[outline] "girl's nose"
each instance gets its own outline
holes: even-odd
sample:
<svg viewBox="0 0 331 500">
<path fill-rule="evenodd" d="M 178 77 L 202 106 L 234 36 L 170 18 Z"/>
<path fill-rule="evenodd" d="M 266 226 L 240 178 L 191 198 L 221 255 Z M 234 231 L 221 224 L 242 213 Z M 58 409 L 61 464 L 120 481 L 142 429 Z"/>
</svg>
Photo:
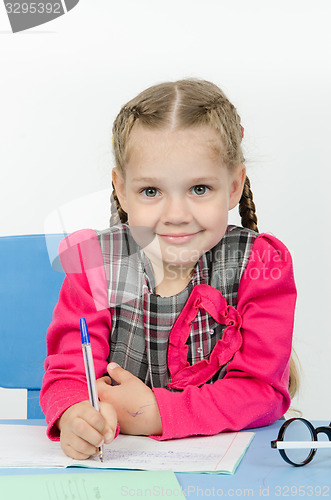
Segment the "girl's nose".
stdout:
<svg viewBox="0 0 331 500">
<path fill-rule="evenodd" d="M 162 217 L 164 224 L 178 224 L 187 223 L 191 221 L 192 215 L 188 205 L 187 201 L 181 197 L 169 197 L 164 206 Z"/>
</svg>

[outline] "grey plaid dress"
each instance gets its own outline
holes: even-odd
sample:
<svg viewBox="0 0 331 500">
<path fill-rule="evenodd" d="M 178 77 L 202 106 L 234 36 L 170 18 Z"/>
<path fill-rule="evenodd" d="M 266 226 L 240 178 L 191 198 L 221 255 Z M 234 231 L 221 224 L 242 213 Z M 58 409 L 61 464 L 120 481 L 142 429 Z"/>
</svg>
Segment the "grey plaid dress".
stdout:
<svg viewBox="0 0 331 500">
<path fill-rule="evenodd" d="M 248 262 L 257 233 L 248 229 L 234 226 L 228 226 L 226 233 L 219 243 L 200 258 L 195 267 L 193 275 L 187 287 L 176 295 L 169 297 L 161 297 L 155 294 L 154 276 L 151 263 L 132 236 L 128 225 L 122 224 L 97 233 L 103 256 L 108 289 L 108 299 L 112 320 L 109 361 L 115 362 L 136 376 L 151 388 L 164 387 L 174 390 L 181 388 L 174 384 L 169 370 L 168 347 L 170 334 L 174 324 L 178 319 L 194 288 L 200 285 L 207 285 L 219 291 L 232 309 L 236 308 L 239 283 Z M 215 347 L 220 345 L 227 324 L 219 322 L 204 309 L 199 309 L 191 324 L 186 340 L 179 349 L 186 353 L 186 373 L 198 363 L 207 363 Z M 225 359 L 223 366 L 217 366 L 213 373 L 209 373 L 207 382 L 212 383 L 225 375 L 227 366 L 231 359 Z M 200 381 L 195 377 L 195 385 L 201 385 L 205 380 Z M 204 293 L 209 290 L 204 287 Z"/>
</svg>

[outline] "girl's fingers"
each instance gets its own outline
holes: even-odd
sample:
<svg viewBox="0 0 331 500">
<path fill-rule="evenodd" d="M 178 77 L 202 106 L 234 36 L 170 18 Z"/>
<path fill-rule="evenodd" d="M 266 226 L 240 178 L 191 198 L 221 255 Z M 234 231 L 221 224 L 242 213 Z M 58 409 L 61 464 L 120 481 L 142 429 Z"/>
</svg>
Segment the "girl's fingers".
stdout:
<svg viewBox="0 0 331 500">
<path fill-rule="evenodd" d="M 101 413 L 94 408 L 92 406 L 89 402 L 87 406 L 87 407 L 84 413 L 85 414 L 80 415 L 83 420 L 87 422 L 87 424 L 88 424 L 95 429 L 101 434 L 103 433 L 106 423 Z"/>
<path fill-rule="evenodd" d="M 110 377 L 108 376 L 104 376 L 102 377 L 97 380 L 97 385 L 99 381 L 100 382 L 101 382 L 106 384 L 110 386 L 112 386 L 112 381 Z"/>
<path fill-rule="evenodd" d="M 98 395 L 101 400 L 103 399 L 107 399 L 107 396 L 112 389 L 112 387 L 106 379 L 109 379 L 110 381 L 109 377 L 103 377 L 97 381 L 97 387 Z"/>
<path fill-rule="evenodd" d="M 106 423 L 103 432 L 105 443 L 109 444 L 114 438 L 117 426 L 117 416 L 114 406 L 106 402 L 100 401 L 100 411 Z"/>
<path fill-rule="evenodd" d="M 109 443 L 113 440 L 115 434 L 117 423 L 117 417 L 116 412 L 110 404 L 100 402 L 100 412 L 92 407 L 88 400 L 69 407 L 60 418 L 59 423 L 61 447 L 67 455 L 75 459 L 85 459 L 98 452 L 98 448 L 104 444 L 104 442 Z"/>
<path fill-rule="evenodd" d="M 84 460 L 97 453 L 97 448 L 90 443 L 86 441 L 75 435 L 71 435 L 70 441 L 68 443 L 66 440 L 62 441 L 61 439 L 61 446 L 64 452 L 69 456 L 74 459 L 80 460 Z"/>
<path fill-rule="evenodd" d="M 110 362 L 107 366 L 107 370 L 109 374 L 109 376 L 119 384 L 124 383 L 130 380 L 135 377 L 128 371 L 122 368 L 116 363 Z"/>
<path fill-rule="evenodd" d="M 105 427 L 105 422 L 101 414 L 95 415 L 93 414 L 91 420 L 85 420 L 81 418 L 76 418 L 72 423 L 72 427 L 71 429 L 74 436 L 94 446 L 94 447 L 98 447 L 102 445 L 104 441 L 104 435 L 95 427 L 99 427 L 100 430 L 103 431 Z M 80 449 L 79 451 L 86 452 Z M 101 423 L 98 421 L 101 420 Z"/>
</svg>

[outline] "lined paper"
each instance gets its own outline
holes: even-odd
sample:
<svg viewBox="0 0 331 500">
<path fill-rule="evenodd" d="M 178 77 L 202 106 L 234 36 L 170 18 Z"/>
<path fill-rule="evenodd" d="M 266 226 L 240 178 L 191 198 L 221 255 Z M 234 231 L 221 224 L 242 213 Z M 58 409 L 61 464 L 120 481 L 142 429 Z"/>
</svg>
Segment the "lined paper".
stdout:
<svg viewBox="0 0 331 500">
<path fill-rule="evenodd" d="M 71 459 L 64 454 L 58 442 L 50 441 L 46 436 L 46 426 L 18 425 L 5 425 L 0 425 L 0 467 L 32 467 L 36 468 L 61 467 L 70 467 L 74 466 L 100 468 L 152 470 L 169 470 L 175 472 L 197 472 L 233 474 L 241 460 L 254 436 L 254 432 L 231 432 L 205 437 L 194 437 L 164 441 L 157 441 L 147 437 L 120 435 L 110 444 L 104 446 L 104 463 L 100 462 L 98 456 L 91 457 L 87 460 L 80 461 Z"/>
</svg>

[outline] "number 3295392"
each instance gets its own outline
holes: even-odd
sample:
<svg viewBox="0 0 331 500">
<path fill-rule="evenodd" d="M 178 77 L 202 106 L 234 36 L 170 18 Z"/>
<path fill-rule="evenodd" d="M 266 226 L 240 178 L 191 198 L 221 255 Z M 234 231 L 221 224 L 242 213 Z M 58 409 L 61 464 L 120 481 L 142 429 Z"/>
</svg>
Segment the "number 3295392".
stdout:
<svg viewBox="0 0 331 500">
<path fill-rule="evenodd" d="M 5 5 L 8 14 L 45 14 L 43 13 L 52 14 L 62 14 L 61 7 L 61 3 L 37 2 L 26 2 L 20 3 L 14 2 L 14 3 L 8 1 Z"/>
<path fill-rule="evenodd" d="M 309 497 L 330 497 L 330 486 L 293 486 L 283 485 L 281 486 L 275 486 L 274 492 L 275 496 L 284 497 L 293 497 L 297 496 L 302 497 L 306 496 Z"/>
</svg>

